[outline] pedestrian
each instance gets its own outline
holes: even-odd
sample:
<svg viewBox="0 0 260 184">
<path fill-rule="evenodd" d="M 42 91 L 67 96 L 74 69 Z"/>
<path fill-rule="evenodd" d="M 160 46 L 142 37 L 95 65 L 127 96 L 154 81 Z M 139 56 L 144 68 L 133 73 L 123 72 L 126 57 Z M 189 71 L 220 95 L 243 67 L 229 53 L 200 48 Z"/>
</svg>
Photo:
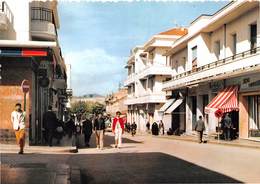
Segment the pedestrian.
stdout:
<svg viewBox="0 0 260 184">
<path fill-rule="evenodd" d="M 231 139 L 230 135 L 231 133 L 232 125 L 232 121 L 230 117 L 229 118 L 229 113 L 226 113 L 224 118 L 223 121 L 224 133 L 224 137 L 226 141 L 230 141 Z"/>
<path fill-rule="evenodd" d="M 69 138 L 71 139 L 73 134 L 73 129 L 75 125 L 74 119 L 74 115 L 70 115 L 70 117 L 66 124 L 65 125 L 66 129 L 65 127 L 66 133 L 67 133 Z"/>
<path fill-rule="evenodd" d="M 92 124 L 91 119 L 90 121 L 87 117 L 83 122 L 83 129 L 85 144 L 86 147 L 90 147 L 89 143 L 92 133 Z"/>
<path fill-rule="evenodd" d="M 202 121 L 202 116 L 199 116 L 199 120 L 196 122 L 195 129 L 197 131 L 198 135 L 198 142 L 200 143 L 204 142 L 202 141 L 203 137 L 203 132 L 205 129 L 205 125 L 203 119 Z"/>
<path fill-rule="evenodd" d="M 130 133 L 131 129 L 131 125 L 129 121 L 127 124 L 127 132 Z"/>
<path fill-rule="evenodd" d="M 112 127 L 112 132 L 114 133 L 115 137 L 115 148 L 120 148 L 122 144 L 122 135 L 124 132 L 124 122 L 123 118 L 120 117 L 121 113 L 122 112 L 118 111 L 116 112 L 116 116 L 113 120 Z"/>
<path fill-rule="evenodd" d="M 105 122 L 104 117 L 103 119 L 101 112 L 99 115 L 98 113 L 98 117 L 94 120 L 94 129 L 96 136 L 96 141 L 97 149 L 103 149 L 104 143 L 104 136 L 105 126 Z"/>
<path fill-rule="evenodd" d="M 19 150 L 18 154 L 22 154 L 24 153 L 25 139 L 25 116 L 26 116 L 25 112 L 22 111 L 21 105 L 22 104 L 18 103 L 15 105 L 15 109 L 11 114 L 11 121 L 13 126 L 14 132 L 15 130 L 16 141 L 20 148 L 20 152 Z"/>
<path fill-rule="evenodd" d="M 160 120 L 159 127 L 159 129 L 160 135 L 164 135 L 164 124 L 162 120 Z"/>
<path fill-rule="evenodd" d="M 154 122 L 152 125 L 152 135 L 158 135 L 159 133 L 159 128 L 157 122 Z"/>
<path fill-rule="evenodd" d="M 147 132 L 151 131 L 150 130 L 150 122 L 148 120 L 146 124 Z"/>
<path fill-rule="evenodd" d="M 52 144 L 52 142 L 55 132 L 56 127 L 57 129 L 57 120 L 58 122 L 56 115 L 52 110 L 52 106 L 48 106 L 48 111 L 43 114 L 43 128 L 45 129 L 48 139 L 48 144 L 51 148 Z"/>
<path fill-rule="evenodd" d="M 134 121 L 131 126 L 131 131 L 133 137 L 136 133 L 137 127 L 137 125 Z"/>
<path fill-rule="evenodd" d="M 78 153 L 78 150 L 80 146 L 80 136 L 82 132 L 81 118 L 80 115 L 77 115 L 75 119 L 75 123 L 73 131 L 74 135 L 74 143 L 76 147 L 74 151 L 76 153 Z"/>
</svg>

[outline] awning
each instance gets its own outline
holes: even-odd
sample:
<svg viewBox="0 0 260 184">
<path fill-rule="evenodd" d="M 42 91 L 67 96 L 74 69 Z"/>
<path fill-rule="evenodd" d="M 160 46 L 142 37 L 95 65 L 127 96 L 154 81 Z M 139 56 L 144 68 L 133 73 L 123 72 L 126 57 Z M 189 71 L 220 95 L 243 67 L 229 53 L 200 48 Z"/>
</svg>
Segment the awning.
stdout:
<svg viewBox="0 0 260 184">
<path fill-rule="evenodd" d="M 217 96 L 205 107 L 205 113 L 210 113 L 211 109 L 215 109 L 215 110 L 219 109 L 223 111 L 225 114 L 225 112 L 238 111 L 239 109 L 237 96 L 238 92 L 238 86 L 230 86 L 223 89 L 223 90 L 219 92 Z"/>
<path fill-rule="evenodd" d="M 165 104 L 159 109 L 159 112 L 165 112 L 167 109 L 168 108 L 170 107 L 175 100 L 176 99 L 170 99 L 168 100 L 167 100 Z"/>
<path fill-rule="evenodd" d="M 183 98 L 179 98 L 167 109 L 166 113 L 170 114 L 171 113 L 179 106 L 180 106 L 183 101 Z"/>
</svg>

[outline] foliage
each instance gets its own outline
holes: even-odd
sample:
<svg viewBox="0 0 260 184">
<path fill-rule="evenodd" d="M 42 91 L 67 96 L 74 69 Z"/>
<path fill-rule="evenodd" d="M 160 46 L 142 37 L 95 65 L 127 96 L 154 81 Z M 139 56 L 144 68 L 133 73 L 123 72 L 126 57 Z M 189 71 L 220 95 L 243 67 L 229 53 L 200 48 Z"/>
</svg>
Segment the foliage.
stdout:
<svg viewBox="0 0 260 184">
<path fill-rule="evenodd" d="M 76 102 L 72 104 L 71 105 L 71 112 L 74 113 L 81 113 L 92 114 L 103 113 L 105 110 L 105 105 L 101 104 L 102 103 L 87 101 L 88 102 L 81 101 L 77 101 L 79 102 Z"/>
</svg>

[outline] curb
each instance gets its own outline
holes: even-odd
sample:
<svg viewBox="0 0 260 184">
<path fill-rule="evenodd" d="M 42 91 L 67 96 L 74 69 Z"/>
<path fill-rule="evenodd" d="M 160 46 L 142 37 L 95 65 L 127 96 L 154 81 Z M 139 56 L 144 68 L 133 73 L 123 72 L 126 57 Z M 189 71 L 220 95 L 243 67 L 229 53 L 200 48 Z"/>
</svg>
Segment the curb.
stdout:
<svg viewBox="0 0 260 184">
<path fill-rule="evenodd" d="M 225 146 L 240 147 L 255 149 L 260 149 L 260 142 L 258 147 L 258 145 L 252 145 L 238 144 L 230 143 L 220 142 L 209 140 L 207 140 L 207 143 L 210 144 L 221 145 Z M 172 137 L 157 137 L 160 138 L 174 140 L 184 141 L 188 142 L 192 142 L 197 143 L 197 140 L 193 139 L 195 140 L 191 139 L 187 139 Z"/>
</svg>

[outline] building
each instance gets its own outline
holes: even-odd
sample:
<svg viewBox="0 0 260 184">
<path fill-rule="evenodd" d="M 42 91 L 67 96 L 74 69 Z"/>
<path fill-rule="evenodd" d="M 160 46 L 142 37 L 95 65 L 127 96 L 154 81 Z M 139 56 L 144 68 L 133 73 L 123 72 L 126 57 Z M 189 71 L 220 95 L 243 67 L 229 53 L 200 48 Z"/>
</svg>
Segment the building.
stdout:
<svg viewBox="0 0 260 184">
<path fill-rule="evenodd" d="M 181 130 L 187 134 L 193 134 L 195 122 L 197 121 L 199 116 L 203 116 L 206 122 L 207 129 L 207 133 L 212 134 L 216 133 L 219 121 L 214 114 L 217 109 L 221 109 L 224 112 L 230 112 L 234 127 L 240 138 L 251 139 L 259 139 L 260 135 L 260 32 L 260 28 L 259 1 L 233 1 L 212 15 L 202 15 L 193 21 L 188 28 L 188 33 L 175 41 L 171 48 L 164 54 L 167 58 L 167 66 L 173 68 L 172 79 L 164 83 L 162 88 L 168 94 L 165 106 L 166 110 L 171 108 L 172 124 L 175 130 Z"/>
<path fill-rule="evenodd" d="M 128 95 L 127 99 L 125 103 L 128 107 L 127 121 L 131 123 L 136 122 L 139 131 L 145 131 L 145 126 L 147 122 L 153 123 L 154 121 L 158 121 L 162 119 L 160 112 L 161 107 L 166 101 L 166 92 L 162 90 L 162 85 L 164 81 L 171 79 L 172 71 L 171 67 L 166 65 L 166 58 L 163 54 L 169 50 L 174 42 L 176 40 L 187 33 L 187 30 L 184 28 L 175 28 L 155 35 L 142 46 L 135 47 L 131 52 L 131 54 L 127 62 L 128 76 L 124 84 L 124 85 L 128 87 Z M 166 128 L 170 128 L 169 124 L 165 124 Z"/>
<path fill-rule="evenodd" d="M 59 29 L 59 19 L 57 7 L 57 1 L 31 1 L 8 0 L 0 2 L 0 64 L 1 68 L 0 79 L 0 127 L 1 135 L 6 134 L 13 135 L 10 119 L 10 115 L 14 108 L 15 104 L 19 102 L 24 106 L 24 95 L 21 89 L 21 84 L 23 80 L 28 80 L 30 91 L 25 95 L 26 99 L 26 123 L 29 140 L 32 145 L 43 143 L 43 137 L 42 130 L 43 126 L 42 117 L 48 106 L 52 105 L 53 109 L 56 113 L 59 119 L 63 118 L 66 100 L 68 96 L 66 92 L 66 80 L 67 80 L 65 64 L 59 44 L 57 29 Z"/>
<path fill-rule="evenodd" d="M 66 105 L 66 106 L 69 110 L 71 107 L 71 99 L 73 95 L 72 91 L 71 80 L 71 64 L 66 64 L 66 68 L 67 80 L 67 93 L 69 96 L 68 101 Z"/>
<path fill-rule="evenodd" d="M 127 113 L 127 105 L 125 105 L 125 100 L 127 99 L 128 89 L 126 88 L 122 88 L 117 91 L 118 92 L 112 93 L 113 94 L 107 96 L 105 100 L 106 106 L 106 113 L 112 115 L 110 116 L 115 116 L 117 111 L 119 111 L 124 115 L 128 114 Z"/>
</svg>

